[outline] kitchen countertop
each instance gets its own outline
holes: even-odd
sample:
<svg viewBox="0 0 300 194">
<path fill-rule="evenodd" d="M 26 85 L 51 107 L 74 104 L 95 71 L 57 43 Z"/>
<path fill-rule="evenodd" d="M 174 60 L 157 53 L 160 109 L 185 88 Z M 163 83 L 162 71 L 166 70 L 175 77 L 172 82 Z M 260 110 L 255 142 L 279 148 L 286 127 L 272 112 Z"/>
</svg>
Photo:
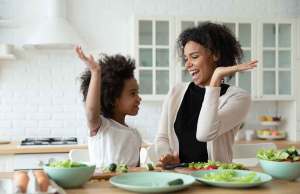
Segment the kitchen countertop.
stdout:
<svg viewBox="0 0 300 194">
<path fill-rule="evenodd" d="M 39 146 L 19 146 L 20 142 L 12 142 L 8 144 L 0 144 L 0 155 L 9 154 L 24 154 L 45 153 L 67 153 L 72 149 L 87 149 L 87 145 L 85 144 L 71 145 L 53 145 L 47 146 L 49 145 Z M 277 148 L 281 149 L 290 146 L 294 146 L 298 149 L 300 149 L 300 142 L 291 141 L 285 140 L 263 140 L 255 139 L 250 141 L 242 140 L 236 141 L 235 144 L 259 143 L 261 143 L 272 142 L 276 144 Z M 141 147 L 147 147 L 147 145 L 146 144 Z"/>
<path fill-rule="evenodd" d="M 17 142 L 12 142 L 8 144 L 0 144 L 0 155 L 11 154 L 25 154 L 52 153 L 67 153 L 72 149 L 86 149 L 87 147 L 88 146 L 84 144 L 80 145 L 54 145 L 30 146 L 22 146 L 18 145 L 21 143 Z"/>
<path fill-rule="evenodd" d="M 216 194 L 241 194 L 245 193 L 258 194 L 283 194 L 281 193 L 288 194 L 293 194 L 298 193 L 300 186 L 300 180 L 296 181 L 290 181 L 273 179 L 271 182 L 261 186 L 249 189 L 227 189 L 215 187 L 206 186 L 202 184 L 196 183 L 187 189 L 175 193 L 182 194 L 186 193 L 193 194 L 205 193 Z M 69 194 L 94 194 L 103 193 L 118 194 L 122 194 L 133 193 L 114 187 L 107 181 L 102 180 L 102 181 L 93 180 L 85 184 L 83 188 L 73 189 L 68 189 L 65 191 Z M 14 173 L 8 173 L 0 172 L 0 178 L 11 178 Z M 258 166 L 251 170 L 262 171 Z"/>
<path fill-rule="evenodd" d="M 250 141 L 242 140 L 236 141 L 235 144 L 248 144 L 265 143 L 270 142 L 274 143 L 277 147 L 279 149 L 283 149 L 288 147 L 289 146 L 294 146 L 298 149 L 300 149 L 300 142 L 298 141 L 281 140 L 266 140 L 258 139 L 254 139 Z"/>
</svg>

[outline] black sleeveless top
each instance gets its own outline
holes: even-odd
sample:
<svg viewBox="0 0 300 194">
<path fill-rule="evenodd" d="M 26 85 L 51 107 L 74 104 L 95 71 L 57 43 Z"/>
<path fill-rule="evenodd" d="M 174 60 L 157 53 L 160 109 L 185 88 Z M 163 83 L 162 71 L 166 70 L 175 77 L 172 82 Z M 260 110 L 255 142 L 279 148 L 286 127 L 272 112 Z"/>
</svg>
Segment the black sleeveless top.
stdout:
<svg viewBox="0 0 300 194">
<path fill-rule="evenodd" d="M 174 125 L 175 132 L 177 136 L 179 143 L 179 154 L 180 162 L 184 162 L 188 163 L 193 162 L 207 162 L 208 159 L 207 144 L 206 142 L 200 142 L 196 139 L 197 123 L 199 114 L 201 109 L 205 94 L 205 87 L 200 87 L 191 82 L 188 87 L 186 91 L 177 114 L 177 116 Z M 225 84 L 221 84 L 221 90 L 220 95 L 225 94 L 230 85 Z"/>
</svg>

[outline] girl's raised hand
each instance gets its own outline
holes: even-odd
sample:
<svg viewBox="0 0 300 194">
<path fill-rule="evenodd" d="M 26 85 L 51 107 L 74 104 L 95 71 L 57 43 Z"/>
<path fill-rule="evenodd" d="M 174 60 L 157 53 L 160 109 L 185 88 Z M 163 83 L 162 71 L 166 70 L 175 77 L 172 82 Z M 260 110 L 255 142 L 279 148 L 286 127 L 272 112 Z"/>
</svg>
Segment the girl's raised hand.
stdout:
<svg viewBox="0 0 300 194">
<path fill-rule="evenodd" d="M 217 67 L 214 72 L 210 83 L 211 86 L 219 86 L 219 85 L 224 78 L 224 77 L 232 75 L 237 72 L 239 72 L 255 68 L 257 65 L 258 60 L 254 60 L 247 63 L 239 64 L 233 66 L 225 67 Z"/>
<path fill-rule="evenodd" d="M 75 46 L 77 47 L 75 49 L 78 56 L 82 61 L 86 63 L 89 68 L 91 72 L 98 71 L 100 70 L 100 66 L 94 59 L 92 55 L 90 55 L 87 57 L 82 50 L 83 49 L 79 46 Z"/>
</svg>

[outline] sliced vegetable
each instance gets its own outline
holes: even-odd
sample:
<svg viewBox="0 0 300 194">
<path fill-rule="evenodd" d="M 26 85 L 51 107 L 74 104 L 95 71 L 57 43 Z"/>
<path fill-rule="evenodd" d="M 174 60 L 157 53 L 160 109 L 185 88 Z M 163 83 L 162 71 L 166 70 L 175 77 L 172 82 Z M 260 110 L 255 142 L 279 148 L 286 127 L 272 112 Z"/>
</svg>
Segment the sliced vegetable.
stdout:
<svg viewBox="0 0 300 194">
<path fill-rule="evenodd" d="M 117 165 L 115 163 L 111 163 L 109 166 L 109 171 L 111 172 L 115 172 L 117 168 Z"/>
<path fill-rule="evenodd" d="M 234 163 L 220 163 L 222 162 L 208 160 L 208 162 L 204 163 L 206 162 L 190 163 L 188 164 L 188 168 L 200 170 L 204 170 L 221 169 L 246 169 L 242 164 Z"/>
<path fill-rule="evenodd" d="M 126 164 L 121 164 L 117 166 L 117 172 L 126 173 L 128 172 L 128 168 Z"/>
<path fill-rule="evenodd" d="M 181 185 L 185 183 L 184 182 L 181 178 L 179 178 L 168 182 L 168 185 L 171 186 Z"/>
<path fill-rule="evenodd" d="M 121 164 L 111 163 L 109 166 L 105 167 L 102 168 L 102 172 L 107 173 L 124 173 L 128 172 L 128 166 L 125 164 Z"/>
<path fill-rule="evenodd" d="M 154 169 L 153 165 L 151 163 L 147 163 L 146 165 L 146 169 L 149 171 L 153 171 Z"/>
</svg>

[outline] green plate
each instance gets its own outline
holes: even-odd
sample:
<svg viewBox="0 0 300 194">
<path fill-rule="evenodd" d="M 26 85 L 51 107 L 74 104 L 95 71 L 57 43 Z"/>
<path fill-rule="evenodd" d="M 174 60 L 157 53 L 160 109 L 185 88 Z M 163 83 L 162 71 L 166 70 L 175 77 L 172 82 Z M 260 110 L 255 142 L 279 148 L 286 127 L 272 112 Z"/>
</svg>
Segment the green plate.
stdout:
<svg viewBox="0 0 300 194">
<path fill-rule="evenodd" d="M 137 192 L 142 193 L 153 193 L 170 192 L 180 190 L 186 188 L 194 183 L 195 179 L 195 178 L 189 175 L 179 174 L 180 173 L 164 172 L 136 172 L 134 173 L 127 173 L 117 176 L 113 177 L 110 179 L 110 183 L 115 186 L 125 190 Z M 170 186 L 169 187 L 168 182 L 179 178 L 180 178 L 182 179 L 184 183 L 182 185 Z"/>
<path fill-rule="evenodd" d="M 191 175 L 195 177 L 197 181 L 198 181 L 205 184 L 219 187 L 232 188 L 246 188 L 259 186 L 266 183 L 271 181 L 272 179 L 272 177 L 270 175 L 263 173 L 245 170 L 232 170 L 236 172 L 236 176 L 238 177 L 245 176 L 251 173 L 256 173 L 256 176 L 260 178 L 260 181 L 251 183 L 242 183 L 234 182 L 218 181 L 208 180 L 202 177 L 206 174 L 215 173 L 217 173 L 223 170 L 199 170 L 201 171 L 196 171 L 191 173 Z"/>
</svg>

